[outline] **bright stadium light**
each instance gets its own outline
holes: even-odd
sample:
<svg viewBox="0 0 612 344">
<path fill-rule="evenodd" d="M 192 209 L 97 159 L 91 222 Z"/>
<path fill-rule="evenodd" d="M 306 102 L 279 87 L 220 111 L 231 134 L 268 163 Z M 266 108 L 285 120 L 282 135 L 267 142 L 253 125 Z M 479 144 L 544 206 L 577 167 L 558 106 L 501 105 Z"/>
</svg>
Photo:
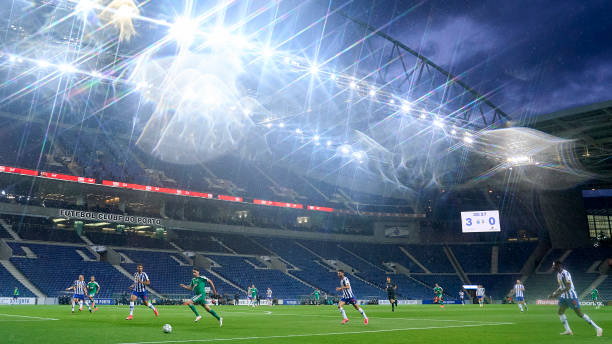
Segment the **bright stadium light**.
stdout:
<svg viewBox="0 0 612 344">
<path fill-rule="evenodd" d="M 328 146 L 328 147 L 332 145 L 333 143 L 331 140 L 327 140 L 326 142 L 326 146 Z"/>
<path fill-rule="evenodd" d="M 406 112 L 410 112 L 412 109 L 412 105 L 410 102 L 404 101 L 401 106 L 401 110 L 406 113 Z"/>
<path fill-rule="evenodd" d="M 9 55 L 8 59 L 10 63 L 11 62 L 15 62 L 17 61 L 17 57 L 13 55 Z"/>
<path fill-rule="evenodd" d="M 354 89 L 358 88 L 357 87 L 357 83 L 355 81 L 351 81 L 349 84 L 349 88 Z"/>
<path fill-rule="evenodd" d="M 474 142 L 473 138 L 469 137 L 470 136 L 465 136 L 463 139 L 464 142 L 470 144 Z"/>
<path fill-rule="evenodd" d="M 451 135 L 455 135 L 457 133 L 456 129 L 453 128 L 450 132 Z"/>
<path fill-rule="evenodd" d="M 339 147 L 338 150 L 342 155 L 348 156 L 351 152 L 351 148 L 348 144 L 344 144 Z"/>
<path fill-rule="evenodd" d="M 329 75 L 330 79 L 334 81 L 337 80 L 337 75 L 333 73 Z"/>
<path fill-rule="evenodd" d="M 95 1 L 91 0 L 80 0 L 77 4 L 75 8 L 75 12 L 85 15 L 85 16 L 93 10 L 94 10 L 96 5 Z"/>
<path fill-rule="evenodd" d="M 92 73 L 90 73 L 92 77 L 97 78 L 102 78 L 103 74 L 98 71 L 94 71 L 96 70 L 92 71 L 90 72 Z"/>
<path fill-rule="evenodd" d="M 356 151 L 352 153 L 353 158 L 360 162 L 361 162 L 365 159 L 366 155 L 367 154 L 363 151 Z"/>
<path fill-rule="evenodd" d="M 436 118 L 435 120 L 434 118 L 433 125 L 437 127 L 442 128 L 444 127 L 444 122 L 441 120 Z"/>
<path fill-rule="evenodd" d="M 317 75 L 319 72 L 319 66 L 315 63 L 313 63 L 309 68 L 309 70 L 310 74 L 315 75 Z"/>
<path fill-rule="evenodd" d="M 507 159 L 508 162 L 514 164 L 524 164 L 529 163 L 531 159 L 527 156 L 522 156 L 512 156 Z"/>
<path fill-rule="evenodd" d="M 184 17 L 180 17 L 175 20 L 174 24 L 170 27 L 169 32 L 169 37 L 177 41 L 181 45 L 188 45 L 192 43 L 195 38 L 196 33 L 197 35 L 198 26 L 197 22 L 190 18 Z"/>
<path fill-rule="evenodd" d="M 296 128 L 298 129 L 295 129 L 295 133 L 298 134 L 300 134 L 300 136 L 303 132 L 300 128 Z"/>
<path fill-rule="evenodd" d="M 274 56 L 275 52 L 274 49 L 273 49 L 269 47 L 264 47 L 261 51 L 261 55 L 265 58 L 269 58 L 273 56 Z"/>
<path fill-rule="evenodd" d="M 427 116 L 423 113 L 421 113 L 420 117 L 419 115 L 420 119 L 426 119 Z"/>
<path fill-rule="evenodd" d="M 391 104 L 395 104 L 395 100 L 394 99 L 390 99 L 389 103 Z"/>
<path fill-rule="evenodd" d="M 69 64 L 60 64 L 58 67 L 59 71 L 63 73 L 73 73 L 77 71 L 77 69 L 73 66 Z"/>
<path fill-rule="evenodd" d="M 315 141 L 319 141 L 320 140 L 320 136 L 318 134 L 314 136 L 313 139 Z"/>
<path fill-rule="evenodd" d="M 285 127 L 285 123 L 283 122 L 281 122 L 277 125 L 281 128 L 284 128 Z"/>
<path fill-rule="evenodd" d="M 374 88 L 371 88 L 369 91 L 369 95 L 373 97 L 376 96 L 377 92 L 378 91 Z"/>
</svg>

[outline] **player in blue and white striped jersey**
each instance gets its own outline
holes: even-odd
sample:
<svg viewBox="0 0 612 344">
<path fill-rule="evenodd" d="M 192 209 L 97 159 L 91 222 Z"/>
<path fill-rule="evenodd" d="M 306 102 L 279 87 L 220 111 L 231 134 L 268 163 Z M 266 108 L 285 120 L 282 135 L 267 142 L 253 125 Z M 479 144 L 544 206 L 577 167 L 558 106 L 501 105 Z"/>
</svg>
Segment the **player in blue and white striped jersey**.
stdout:
<svg viewBox="0 0 612 344">
<path fill-rule="evenodd" d="M 147 286 L 151 284 L 148 276 L 143 270 L 143 265 L 138 263 L 137 267 L 137 271 L 134 275 L 134 283 L 129 287 L 132 291 L 130 301 L 130 313 L 126 320 L 132 320 L 135 306 L 135 301 L 139 298 L 141 298 L 144 305 L 152 309 L 156 317 L 160 314 L 153 304 L 148 301 L 148 297 Z"/>
<path fill-rule="evenodd" d="M 337 291 L 341 291 L 342 293 L 340 300 L 338 304 L 338 308 L 342 315 L 343 319 L 341 323 L 346 324 L 349 320 L 343 308 L 344 304 L 351 304 L 357 310 L 361 313 L 364 319 L 364 324 L 368 324 L 369 320 L 365 313 L 365 311 L 358 305 L 352 290 L 349 279 L 345 276 L 345 272 L 342 270 L 338 270 L 337 275 L 340 280 L 341 286 L 336 288 Z"/>
<path fill-rule="evenodd" d="M 478 285 L 476 291 L 476 296 L 478 300 L 479 304 L 480 307 L 484 307 L 485 301 L 485 289 L 482 285 Z"/>
<path fill-rule="evenodd" d="M 521 312 L 528 310 L 525 300 L 524 291 L 525 293 L 525 288 L 521 281 L 522 280 L 517 280 L 515 286 L 514 284 L 513 292 L 515 296 L 515 299 Z"/>
<path fill-rule="evenodd" d="M 559 288 L 552 293 L 549 297 L 559 297 L 559 305 L 558 314 L 565 330 L 561 335 L 574 335 L 568 323 L 566 315 L 564 314 L 567 308 L 573 309 L 575 313 L 589 323 L 596 331 L 596 336 L 602 336 L 603 330 L 586 314 L 581 311 L 577 293 L 576 293 L 570 273 L 564 269 L 562 262 L 556 260 L 553 264 L 553 269 L 557 274 L 557 281 Z"/>
<path fill-rule="evenodd" d="M 75 310 L 75 303 L 79 303 L 79 311 L 83 311 L 83 303 L 85 299 L 86 289 L 86 283 L 84 280 L 84 275 L 79 275 L 77 280 L 74 281 L 72 286 L 66 289 L 68 291 L 73 289 L 74 292 L 71 304 L 72 306 L 72 314 Z M 89 302 L 88 305 L 89 307 Z"/>
</svg>

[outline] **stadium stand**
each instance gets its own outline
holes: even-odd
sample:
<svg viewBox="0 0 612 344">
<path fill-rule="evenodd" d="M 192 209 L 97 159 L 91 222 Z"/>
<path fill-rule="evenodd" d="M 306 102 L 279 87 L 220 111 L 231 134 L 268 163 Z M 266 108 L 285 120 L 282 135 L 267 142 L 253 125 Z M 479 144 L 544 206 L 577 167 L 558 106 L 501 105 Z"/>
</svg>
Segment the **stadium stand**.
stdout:
<svg viewBox="0 0 612 344">
<path fill-rule="evenodd" d="M 5 266 L 0 265 L 0 296 L 12 296 L 16 286 L 19 290 L 20 297 L 33 297 L 34 295 L 24 286 L 11 275 L 4 267 Z"/>
<path fill-rule="evenodd" d="M 111 297 L 115 294 L 124 293 L 130 284 L 130 280 L 119 272 L 106 262 L 84 261 L 83 257 L 76 252 L 76 250 L 87 251 L 81 246 L 65 246 L 46 244 L 21 243 L 9 242 L 9 245 L 13 248 L 20 246 L 29 248 L 37 256 L 36 258 L 12 257 L 10 261 L 38 288 L 48 296 L 55 297 L 68 294 L 63 290 L 71 285 L 73 281 L 77 279 L 79 274 L 85 274 L 86 281 L 93 274 L 102 285 L 100 297 Z M 58 262 L 62 262 L 59 267 Z M 61 273 L 57 273 L 60 268 Z"/>
<path fill-rule="evenodd" d="M 472 245 L 454 245 L 450 246 L 456 258 L 457 258 L 463 269 L 467 273 L 491 273 L 491 259 L 492 245 L 482 245 L 474 244 Z"/>
</svg>

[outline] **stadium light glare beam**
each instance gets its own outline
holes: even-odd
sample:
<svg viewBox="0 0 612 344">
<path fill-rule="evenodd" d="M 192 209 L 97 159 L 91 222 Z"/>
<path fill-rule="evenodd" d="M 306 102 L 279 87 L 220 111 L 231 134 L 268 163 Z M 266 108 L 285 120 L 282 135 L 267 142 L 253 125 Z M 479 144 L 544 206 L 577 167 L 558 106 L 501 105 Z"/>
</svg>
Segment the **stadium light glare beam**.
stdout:
<svg viewBox="0 0 612 344">
<path fill-rule="evenodd" d="M 46 68 L 50 66 L 52 64 L 45 60 L 37 60 L 36 63 L 37 66 L 41 68 Z"/>
<path fill-rule="evenodd" d="M 474 139 L 473 138 L 469 136 L 465 136 L 463 139 L 464 142 L 470 144 L 474 142 Z"/>
</svg>

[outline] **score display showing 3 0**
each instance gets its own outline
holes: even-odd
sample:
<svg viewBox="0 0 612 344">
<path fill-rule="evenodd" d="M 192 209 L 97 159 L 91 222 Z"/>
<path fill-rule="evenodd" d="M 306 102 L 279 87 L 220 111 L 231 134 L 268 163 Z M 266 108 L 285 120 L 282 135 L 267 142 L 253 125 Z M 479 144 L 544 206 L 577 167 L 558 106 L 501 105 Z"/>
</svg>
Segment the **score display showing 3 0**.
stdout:
<svg viewBox="0 0 612 344">
<path fill-rule="evenodd" d="M 461 212 L 462 228 L 462 232 L 466 233 L 481 232 L 499 232 L 501 231 L 499 219 L 499 210 L 490 210 L 488 211 L 477 211 Z"/>
</svg>

